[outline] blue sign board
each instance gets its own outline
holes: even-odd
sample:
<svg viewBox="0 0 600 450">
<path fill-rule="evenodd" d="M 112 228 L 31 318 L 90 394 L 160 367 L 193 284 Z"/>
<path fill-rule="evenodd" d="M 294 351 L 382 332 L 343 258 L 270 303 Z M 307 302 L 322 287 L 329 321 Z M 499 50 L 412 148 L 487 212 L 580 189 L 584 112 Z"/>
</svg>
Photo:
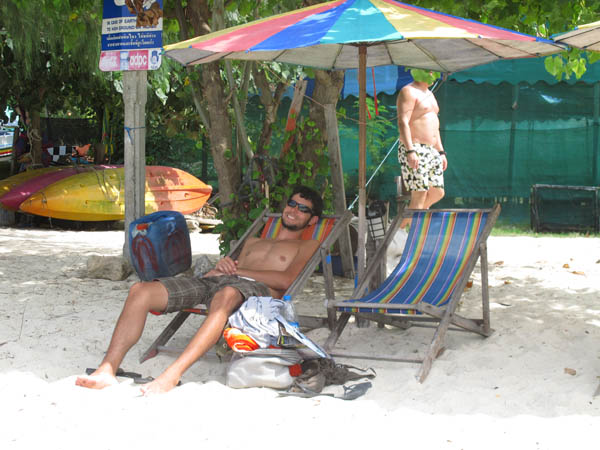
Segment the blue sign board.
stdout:
<svg viewBox="0 0 600 450">
<path fill-rule="evenodd" d="M 102 48 L 99 65 L 101 71 L 145 70 L 154 70 L 159 68 L 161 63 L 162 34 L 163 22 L 163 0 L 104 0 L 102 31 Z"/>
</svg>

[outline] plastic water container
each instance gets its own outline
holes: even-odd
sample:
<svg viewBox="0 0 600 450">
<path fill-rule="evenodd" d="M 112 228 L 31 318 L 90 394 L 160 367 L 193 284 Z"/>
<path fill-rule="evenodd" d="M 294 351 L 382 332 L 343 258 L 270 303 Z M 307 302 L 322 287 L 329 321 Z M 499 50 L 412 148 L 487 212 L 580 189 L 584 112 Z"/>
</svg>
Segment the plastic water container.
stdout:
<svg viewBox="0 0 600 450">
<path fill-rule="evenodd" d="M 226 375 L 226 385 L 233 388 L 266 387 L 276 389 L 283 389 L 289 387 L 293 382 L 293 378 L 287 365 L 283 365 L 280 358 L 257 357 L 247 356 L 233 361 L 230 365 Z"/>
<path fill-rule="evenodd" d="M 299 328 L 298 320 L 292 300 L 291 295 L 284 295 L 283 300 L 284 303 L 281 311 L 281 315 L 286 319 L 289 324 L 297 328 Z"/>
<path fill-rule="evenodd" d="M 132 222 L 129 227 L 129 247 L 132 264 L 140 278 L 145 281 L 150 281 L 157 278 L 173 276 L 190 268 L 192 260 L 190 237 L 184 216 L 180 213 L 175 211 L 160 211 L 142 217 Z"/>
</svg>

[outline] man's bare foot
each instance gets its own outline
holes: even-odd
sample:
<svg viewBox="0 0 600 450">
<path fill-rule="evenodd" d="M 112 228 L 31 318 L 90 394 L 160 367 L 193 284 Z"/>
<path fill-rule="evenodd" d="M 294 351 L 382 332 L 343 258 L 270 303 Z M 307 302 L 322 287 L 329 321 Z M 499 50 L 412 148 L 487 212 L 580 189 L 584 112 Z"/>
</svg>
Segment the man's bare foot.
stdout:
<svg viewBox="0 0 600 450">
<path fill-rule="evenodd" d="M 109 373 L 105 372 L 96 371 L 90 375 L 85 376 L 81 376 L 77 378 L 75 384 L 78 386 L 84 387 L 92 389 L 101 389 L 118 384 L 117 378 Z"/>
<path fill-rule="evenodd" d="M 149 383 L 145 384 L 140 388 L 144 396 L 156 394 L 160 394 L 165 393 L 173 389 L 178 384 L 179 380 L 170 378 L 163 373 L 157 378 Z"/>
</svg>

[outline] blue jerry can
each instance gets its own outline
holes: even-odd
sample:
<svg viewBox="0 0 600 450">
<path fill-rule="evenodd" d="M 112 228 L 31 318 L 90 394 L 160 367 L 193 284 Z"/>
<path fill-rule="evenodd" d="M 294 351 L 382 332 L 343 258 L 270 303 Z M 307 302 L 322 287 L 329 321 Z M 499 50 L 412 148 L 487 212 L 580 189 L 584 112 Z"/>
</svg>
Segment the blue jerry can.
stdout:
<svg viewBox="0 0 600 450">
<path fill-rule="evenodd" d="M 129 227 L 129 234 L 130 252 L 132 263 L 139 277 L 144 281 L 150 281 L 157 278 L 174 276 L 190 268 L 192 260 L 190 237 L 184 216 L 176 211 L 160 211 L 142 217 L 132 222 Z"/>
</svg>

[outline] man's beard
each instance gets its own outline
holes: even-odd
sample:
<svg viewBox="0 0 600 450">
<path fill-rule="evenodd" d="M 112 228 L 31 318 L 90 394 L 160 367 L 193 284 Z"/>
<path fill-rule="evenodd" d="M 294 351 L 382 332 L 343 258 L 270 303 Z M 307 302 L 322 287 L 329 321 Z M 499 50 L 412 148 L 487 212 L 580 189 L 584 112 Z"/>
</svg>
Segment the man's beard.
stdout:
<svg viewBox="0 0 600 450">
<path fill-rule="evenodd" d="M 305 229 L 312 217 L 313 216 L 309 217 L 303 225 L 292 225 L 285 223 L 285 219 L 282 215 L 282 226 L 291 231 L 299 231 Z"/>
</svg>

